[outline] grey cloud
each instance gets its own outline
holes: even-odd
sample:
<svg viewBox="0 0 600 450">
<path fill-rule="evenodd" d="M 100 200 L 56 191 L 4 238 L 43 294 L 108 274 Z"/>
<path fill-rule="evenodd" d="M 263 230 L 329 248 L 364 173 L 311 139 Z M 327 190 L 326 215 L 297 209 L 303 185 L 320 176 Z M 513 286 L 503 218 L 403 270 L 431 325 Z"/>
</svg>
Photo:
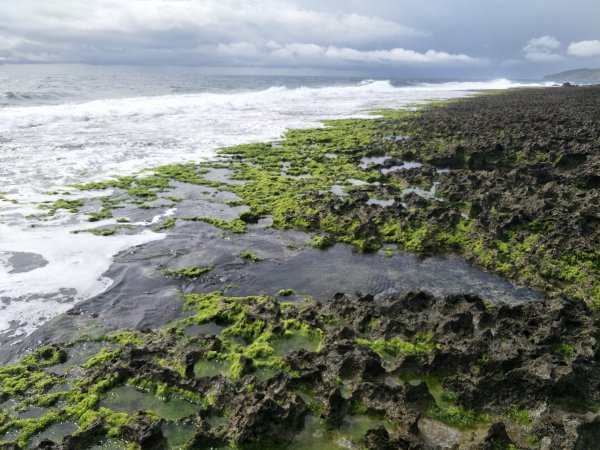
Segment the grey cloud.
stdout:
<svg viewBox="0 0 600 450">
<path fill-rule="evenodd" d="M 574 0 L 568 4 L 551 0 L 424 0 L 416 2 L 388 0 L 55 0 L 0 0 L 0 62 L 78 62 L 102 64 L 162 64 L 243 67 L 337 68 L 391 73 L 462 74 L 466 76 L 537 75 L 575 67 L 579 64 L 600 65 L 600 60 L 596 45 L 600 36 L 597 25 L 600 14 L 600 3 L 596 0 Z"/>
<path fill-rule="evenodd" d="M 545 62 L 562 60 L 563 56 L 556 52 L 561 46 L 560 41 L 554 37 L 546 35 L 536 38 L 531 38 L 523 49 L 527 60 L 533 62 Z"/>
</svg>

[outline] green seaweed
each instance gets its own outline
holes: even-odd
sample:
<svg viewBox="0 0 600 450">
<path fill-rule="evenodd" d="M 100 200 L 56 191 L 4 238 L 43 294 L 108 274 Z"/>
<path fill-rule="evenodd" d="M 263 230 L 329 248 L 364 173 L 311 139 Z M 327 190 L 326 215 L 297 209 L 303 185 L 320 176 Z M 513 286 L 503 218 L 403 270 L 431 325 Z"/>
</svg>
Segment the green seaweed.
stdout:
<svg viewBox="0 0 600 450">
<path fill-rule="evenodd" d="M 207 223 L 212 225 L 223 230 L 228 231 L 234 233 L 246 233 L 248 230 L 246 223 L 239 219 L 234 219 L 231 221 L 226 221 L 228 220 L 206 217 L 185 217 L 182 219 L 189 221 L 198 221 Z"/>
<path fill-rule="evenodd" d="M 383 358 L 396 357 L 402 355 L 412 355 L 429 353 L 433 351 L 436 345 L 432 340 L 432 334 L 418 334 L 413 337 L 413 342 L 407 341 L 397 337 L 394 337 L 388 340 L 380 340 L 356 339 L 357 343 L 369 347 Z"/>
<path fill-rule="evenodd" d="M 152 229 L 155 231 L 161 231 L 174 227 L 177 220 L 176 217 L 167 217 L 162 224 L 157 226 Z"/>
<path fill-rule="evenodd" d="M 213 264 L 208 266 L 202 267 L 193 266 L 189 267 L 184 267 L 179 269 L 173 270 L 164 270 L 163 273 L 167 276 L 183 279 L 190 278 L 196 278 L 201 276 L 213 270 L 214 268 Z"/>
<path fill-rule="evenodd" d="M 260 262 L 261 260 L 262 259 L 255 254 L 249 251 L 245 251 L 237 255 L 241 258 L 248 261 L 255 262 Z"/>
<path fill-rule="evenodd" d="M 282 289 L 278 291 L 277 295 L 282 296 L 291 296 L 296 294 L 296 293 L 294 289 Z"/>
</svg>

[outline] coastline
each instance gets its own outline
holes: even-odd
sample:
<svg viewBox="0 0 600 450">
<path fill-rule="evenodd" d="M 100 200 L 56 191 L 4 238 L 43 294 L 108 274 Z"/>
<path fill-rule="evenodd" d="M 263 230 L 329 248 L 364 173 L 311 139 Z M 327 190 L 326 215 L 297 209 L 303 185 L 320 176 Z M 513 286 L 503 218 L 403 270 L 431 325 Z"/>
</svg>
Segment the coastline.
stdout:
<svg viewBox="0 0 600 450">
<path fill-rule="evenodd" d="M 554 426 L 566 417 L 577 422 L 577 439 L 584 443 L 593 436 L 594 422 L 585 413 L 596 409 L 598 386 L 593 348 L 600 293 L 598 258 L 598 129 L 591 118 L 596 117 L 599 88 L 558 88 L 516 91 L 435 104 L 418 111 L 379 111 L 380 118 L 334 121 L 323 129 L 290 131 L 281 143 L 244 145 L 221 150 L 221 161 L 161 167 L 151 174 L 83 185 L 79 189 L 116 189 L 91 218 L 119 217 L 119 208 L 148 208 L 168 202 L 179 209 L 173 220 L 166 218 L 155 229 L 168 234 L 185 232 L 188 226 L 198 226 L 231 240 L 261 226 L 311 233 L 312 241 L 301 238 L 289 245 L 325 250 L 336 243 L 352 244 L 356 251 L 395 255 L 406 250 L 426 255 L 453 252 L 490 271 L 543 292 L 549 299 L 509 307 L 472 296 L 389 293 L 392 298 L 383 303 L 361 293 L 356 300 L 337 296 L 325 307 L 301 295 L 292 298 L 213 296 L 199 289 L 220 262 L 206 260 L 206 254 L 169 260 L 157 275 L 179 281 L 193 315 L 159 329 L 119 333 L 112 337 L 93 337 L 104 348 L 89 356 L 85 370 L 75 376 L 82 384 L 62 393 L 49 393 L 69 375 L 44 375 L 50 367 L 68 362 L 74 343 L 49 346 L 27 357 L 23 364 L 0 369 L 1 390 L 26 410 L 31 404 L 50 409 L 39 419 L 18 419 L 11 413 L 1 417 L 0 434 L 20 429 L 19 444 L 66 417 L 77 422 L 88 441 L 133 435 L 138 446 L 146 434 L 161 444 L 166 419 L 139 412 L 129 418 L 98 407 L 110 390 L 128 383 L 161 397 L 186 398 L 202 412 L 183 422 L 195 424 L 193 445 L 292 446 L 307 420 L 323 421 L 325 430 L 339 429 L 346 417 L 368 417 L 395 422 L 392 428 L 373 422 L 354 440 L 369 448 L 420 447 L 436 427 L 451 426 L 479 442 L 536 447 L 547 437 L 556 445 L 571 437 Z M 227 361 L 232 367 L 214 376 L 194 372 L 198 361 Z M 217 335 L 186 336 L 186 327 L 210 323 L 223 327 Z M 242 246 L 237 254 L 245 264 L 261 264 L 261 256 Z M 134 231 L 126 222 L 96 231 L 106 236 Z M 276 344 L 285 339 L 300 341 L 291 353 L 278 354 Z M 549 382 L 531 361 L 542 362 L 558 379 Z M 520 333 L 535 318 L 540 319 L 529 340 Z M 358 375 L 350 378 L 336 362 L 347 361 Z M 205 418 L 228 417 L 227 425 L 213 427 Z M 197 205 L 215 197 L 228 208 Z M 296 391 L 303 386 L 319 395 L 305 398 Z M 526 349 L 526 355 L 507 353 L 507 346 Z M 547 406 L 538 414 L 527 407 L 531 402 Z M 429 309 L 438 313 L 429 325 L 423 315 Z M 279 405 L 282 420 L 273 422 L 274 403 Z M 52 207 L 83 207 L 65 200 Z M 245 406 L 231 410 L 223 407 L 235 401 Z M 396 377 L 397 386 L 386 384 L 386 375 Z M 522 372 L 508 381 L 497 375 Z M 263 369 L 271 378 L 256 378 Z M 398 399 L 395 407 L 384 398 Z M 552 326 L 563 322 L 568 330 Z"/>
</svg>

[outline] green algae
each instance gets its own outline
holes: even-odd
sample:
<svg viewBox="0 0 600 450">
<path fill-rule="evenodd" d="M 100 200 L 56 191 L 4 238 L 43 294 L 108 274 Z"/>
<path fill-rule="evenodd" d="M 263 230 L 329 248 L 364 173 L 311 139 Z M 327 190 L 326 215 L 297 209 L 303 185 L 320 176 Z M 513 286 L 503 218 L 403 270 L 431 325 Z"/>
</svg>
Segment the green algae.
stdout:
<svg viewBox="0 0 600 450">
<path fill-rule="evenodd" d="M 488 424 L 492 422 L 488 415 L 469 410 L 459 405 L 452 405 L 445 408 L 442 408 L 436 405 L 431 405 L 427 411 L 427 415 L 432 418 L 452 426 L 459 428 L 468 428 L 480 424 Z"/>
<path fill-rule="evenodd" d="M 413 355 L 429 353 L 433 351 L 436 345 L 432 340 L 432 335 L 428 334 L 418 334 L 413 337 L 413 342 L 410 342 L 397 337 L 394 337 L 388 340 L 369 340 L 360 338 L 356 339 L 357 343 L 370 347 L 374 351 L 381 357 L 384 359 L 393 358 L 402 355 Z"/>
<path fill-rule="evenodd" d="M 390 424 L 386 421 L 366 415 L 353 415 L 344 417 L 341 426 L 337 429 L 331 430 L 326 428 L 316 417 L 312 416 L 307 417 L 304 430 L 296 436 L 294 440 L 290 445 L 286 446 L 286 450 L 307 450 L 320 449 L 327 450 L 352 449 L 358 449 L 363 448 L 363 441 L 367 431 L 378 426 Z"/>
<path fill-rule="evenodd" d="M 443 203 L 446 209 L 468 216 L 457 222 L 431 223 L 430 214 L 438 205 L 430 203 L 426 207 L 409 207 L 409 214 L 390 217 L 383 213 L 373 221 L 375 226 L 366 227 L 364 214 L 357 208 L 346 209 L 343 214 L 335 213 L 331 206 L 345 201 L 331 192 L 332 186 L 345 186 L 348 190 L 357 189 L 350 181 L 355 180 L 370 190 L 386 190 L 387 199 L 401 194 L 406 186 L 396 177 L 384 175 L 374 166 L 359 167 L 362 157 L 381 156 L 427 162 L 446 155 L 447 149 L 463 143 L 459 138 L 422 128 L 417 119 L 428 109 L 439 109 L 456 102 L 433 102 L 414 111 L 382 110 L 374 111 L 374 118 L 325 121 L 323 128 L 291 130 L 275 145 L 268 143 L 253 143 L 220 149 L 220 158 L 213 162 L 177 164 L 159 167 L 135 175 L 77 186 L 81 189 L 98 189 L 117 188 L 125 197 L 102 209 L 102 214 L 124 202 L 143 202 L 156 198 L 158 193 L 170 191 L 174 182 L 200 185 L 236 194 L 239 199 L 229 202 L 231 206 L 249 206 L 236 219 L 226 220 L 213 217 L 189 217 L 184 219 L 207 222 L 227 232 L 246 233 L 249 223 L 256 223 L 261 217 L 272 216 L 272 227 L 285 229 L 294 228 L 316 233 L 312 246 L 325 249 L 336 242 L 348 243 L 365 252 L 376 251 L 387 245 L 395 245 L 398 249 L 416 252 L 454 252 L 462 254 L 486 269 L 515 280 L 526 280 L 527 284 L 554 293 L 562 292 L 600 305 L 600 280 L 597 254 L 556 256 L 556 249 L 544 248 L 541 237 L 553 227 L 550 221 L 532 220 L 520 229 L 492 240 L 470 215 L 472 200 L 467 193 L 462 201 Z M 214 169 L 230 170 L 229 182 L 209 180 L 207 174 Z M 417 147 L 396 145 L 393 136 L 418 137 Z M 498 156 L 498 163 L 506 164 L 518 156 L 509 153 Z M 80 208 L 81 205 L 67 203 L 62 206 Z M 463 151 L 465 162 L 470 157 Z M 501 216 L 505 211 L 495 211 Z"/>
<path fill-rule="evenodd" d="M 161 231 L 172 228 L 175 226 L 177 219 L 176 217 L 170 217 L 166 219 L 165 220 L 161 225 L 154 227 L 153 228 L 154 231 Z"/>
<path fill-rule="evenodd" d="M 295 290 L 291 289 L 282 289 L 278 291 L 277 295 L 285 297 L 294 295 L 296 294 Z"/>
<path fill-rule="evenodd" d="M 209 294 L 190 294 L 184 296 L 186 309 L 195 310 L 196 314 L 180 322 L 179 329 L 185 325 L 184 329 L 193 324 L 215 323 L 225 327 L 219 336 L 222 346 L 221 350 L 217 352 L 213 351 L 206 353 L 197 372 L 201 374 L 211 374 L 217 360 L 216 374 L 225 375 L 226 367 L 231 378 L 236 379 L 242 376 L 247 367 L 242 361 L 251 360 L 251 369 L 254 373 L 287 370 L 287 366 L 281 357 L 289 351 L 300 348 L 317 349 L 323 336 L 323 331 L 296 320 L 282 320 L 276 333 L 273 324 L 252 317 L 252 308 L 260 305 L 261 308 L 280 308 L 276 300 L 266 296 L 236 297 L 224 297 L 219 291 Z"/>
<path fill-rule="evenodd" d="M 570 358 L 576 353 L 576 349 L 575 348 L 572 344 L 566 343 L 561 343 L 555 347 L 554 352 L 559 355 L 560 355 L 565 358 Z"/>
<path fill-rule="evenodd" d="M 507 414 L 507 418 L 513 422 L 522 425 L 527 426 L 533 424 L 533 419 L 531 413 L 526 409 L 519 409 L 514 406 L 510 408 Z"/>
<path fill-rule="evenodd" d="M 173 270 L 164 270 L 163 273 L 167 276 L 183 279 L 190 278 L 196 278 L 201 276 L 213 270 L 214 268 L 213 264 L 208 266 L 202 267 L 193 266 L 189 267 L 184 267 L 179 269 Z"/>
<path fill-rule="evenodd" d="M 48 210 L 47 216 L 52 216 L 56 214 L 58 210 L 62 209 L 68 211 L 72 213 L 78 213 L 80 209 L 84 206 L 84 201 L 79 199 L 75 200 L 59 199 L 49 206 L 40 206 Z"/>
<path fill-rule="evenodd" d="M 255 262 L 260 262 L 261 260 L 262 259 L 255 254 L 249 251 L 245 251 L 237 255 L 241 258 L 248 261 Z"/>
<path fill-rule="evenodd" d="M 66 373 L 73 368 L 84 364 L 94 356 L 98 354 L 102 347 L 102 344 L 94 342 L 81 342 L 73 345 L 66 349 L 67 357 L 65 361 L 49 366 L 46 370 L 52 373 L 58 374 L 62 374 Z"/>
<path fill-rule="evenodd" d="M 222 230 L 230 232 L 239 234 L 248 232 L 247 226 L 245 222 L 239 219 L 234 219 L 229 221 L 222 219 L 207 217 L 184 217 L 183 220 L 190 221 L 195 221 L 204 222 L 212 225 Z"/>
<path fill-rule="evenodd" d="M 435 401 L 428 406 L 426 413 L 428 417 L 460 429 L 469 428 L 482 424 L 489 424 L 491 419 L 489 415 L 468 409 L 457 403 L 457 395 L 453 392 L 444 389 L 440 379 L 430 376 L 405 376 L 401 378 L 401 382 L 413 385 L 418 385 L 425 382 L 429 392 Z"/>
<path fill-rule="evenodd" d="M 281 228 L 298 228 L 319 233 L 315 238 L 315 247 L 324 248 L 338 241 L 350 243 L 362 251 L 373 251 L 389 243 L 402 249 L 420 252 L 452 250 L 469 256 L 486 268 L 513 278 L 516 272 L 526 273 L 535 285 L 570 293 L 576 297 L 600 301 L 600 285 L 598 281 L 598 252 L 552 258 L 540 244 L 542 236 L 549 228 L 549 223 L 532 221 L 522 229 L 512 231 L 492 240 L 486 238 L 471 217 L 447 226 L 434 226 L 426 220 L 431 207 L 410 209 L 411 218 L 375 219 L 376 230 L 361 231 L 362 217 L 358 211 L 336 216 L 322 203 L 339 201 L 327 192 L 334 185 L 352 178 L 371 183 L 377 182 L 397 191 L 401 188 L 372 168 L 357 169 L 357 160 L 366 153 L 402 155 L 381 140 L 384 129 L 395 128 L 400 135 L 410 126 L 410 114 L 384 112 L 391 124 L 383 124 L 375 119 L 368 125 L 358 121 L 330 122 L 325 130 L 299 130 L 289 133 L 280 147 L 258 144 L 222 150 L 224 155 L 242 156 L 225 164 L 234 171 L 233 179 L 248 181 L 243 185 L 209 182 L 201 175 L 208 172 L 207 165 L 179 165 L 160 168 L 153 175 L 118 179 L 107 184 L 82 187 L 89 189 L 117 188 L 142 201 L 147 201 L 168 190 L 172 181 L 200 184 L 234 192 L 241 198 L 234 205 L 248 205 L 251 209 L 232 221 L 197 218 L 230 232 L 246 232 L 248 223 L 265 215 L 272 215 L 274 226 Z M 220 328 L 218 335 L 221 348 L 204 361 L 220 361 L 227 366 L 220 374 L 236 379 L 249 372 L 241 363 L 243 357 L 252 360 L 250 372 L 264 380 L 287 368 L 281 357 L 289 351 L 302 348 L 316 352 L 323 331 L 301 322 L 285 324 L 283 331 L 273 329 L 272 324 L 251 318 L 252 307 L 276 308 L 274 301 L 265 296 L 235 298 L 214 294 L 185 296 L 186 307 L 195 314 L 172 326 L 172 331 L 183 335 L 190 327 L 212 324 Z M 110 379 L 102 381 L 87 379 L 57 396 L 49 396 L 48 391 L 65 380 L 41 372 L 60 363 L 53 350 L 47 358 L 36 356 L 4 373 L 0 370 L 0 391 L 12 397 L 29 397 L 31 403 L 48 404 L 66 398 L 71 406 L 65 409 L 68 417 L 83 428 L 99 417 L 106 418 L 112 436 L 119 436 L 119 430 L 127 421 L 127 415 L 99 405 L 111 389 L 126 382 L 142 387 L 155 396 L 175 397 L 188 395 L 197 402 L 207 401 L 188 393 L 179 393 L 171 387 L 149 380 Z M 428 416 L 455 426 L 466 427 L 489 420 L 486 416 L 456 404 L 456 399 L 442 389 L 440 382 L 426 381 L 436 401 L 428 410 Z M 357 340 L 360 344 L 369 346 L 383 358 L 431 352 L 436 344 L 429 338 L 416 336 L 411 340 Z M 56 410 L 28 423 L 10 417 L 0 418 L 0 433 L 12 433 L 24 444 L 40 430 L 48 429 L 60 420 Z M 100 370 L 117 362 L 120 353 L 108 349 L 98 351 L 84 368 L 89 371 Z M 111 338 L 122 347 L 148 344 L 148 338 L 136 332 Z M 185 370 L 175 351 L 172 359 L 167 358 L 160 364 L 181 374 Z M 425 161 L 439 150 L 439 139 L 430 143 L 431 154 L 421 155 Z M 468 214 L 471 204 L 467 199 L 452 206 Z M 527 258 L 534 253 L 544 262 L 540 271 Z M 285 177 L 281 175 L 281 159 L 291 163 Z M 326 151 L 339 155 L 335 160 L 323 159 Z M 310 178 L 295 179 L 288 176 L 311 174 Z M 331 443 L 330 437 L 324 437 L 322 449 Z M 562 283 L 558 287 L 552 285 L 557 279 Z M 202 370 L 197 376 L 207 376 Z"/>
<path fill-rule="evenodd" d="M 97 236 L 111 236 L 117 233 L 122 230 L 135 230 L 136 227 L 128 225 L 114 225 L 116 226 L 109 227 L 95 228 L 82 230 L 78 230 L 72 231 L 73 234 L 77 234 L 83 232 L 90 233 Z"/>
</svg>

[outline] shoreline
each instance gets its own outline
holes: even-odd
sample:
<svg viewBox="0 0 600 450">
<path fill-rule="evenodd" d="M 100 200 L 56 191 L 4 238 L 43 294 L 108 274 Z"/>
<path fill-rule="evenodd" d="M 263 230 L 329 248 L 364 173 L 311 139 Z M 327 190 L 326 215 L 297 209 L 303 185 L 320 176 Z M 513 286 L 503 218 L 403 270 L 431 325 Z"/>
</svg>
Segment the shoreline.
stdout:
<svg viewBox="0 0 600 450">
<path fill-rule="evenodd" d="M 17 399 L 15 412 L 0 417 L 0 435 L 20 430 L 14 438 L 21 444 L 66 417 L 82 431 L 48 448 L 63 448 L 132 436 L 131 445 L 164 445 L 171 424 L 192 425 L 189 445 L 300 448 L 334 444 L 339 437 L 368 448 L 423 448 L 442 436 L 473 440 L 472 448 L 560 446 L 575 436 L 582 448 L 595 437 L 597 418 L 599 380 L 594 347 L 600 299 L 598 240 L 598 127 L 593 123 L 600 94 L 599 88 L 550 88 L 518 90 L 433 104 L 416 111 L 380 111 L 381 118 L 339 120 L 315 130 L 292 130 L 277 144 L 249 144 L 221 150 L 221 161 L 160 167 L 147 177 L 127 177 L 79 186 L 83 189 L 116 189 L 91 218 L 119 217 L 120 208 L 153 208 L 167 201 L 179 209 L 173 219 L 165 218 L 155 229 L 169 235 L 203 229 L 234 243 L 229 253 L 243 266 L 264 264 L 249 242 L 235 250 L 240 238 L 263 227 L 308 232 L 289 246 L 325 252 L 336 243 L 352 245 L 356 251 L 389 254 L 392 259 L 409 250 L 426 256 L 450 251 L 490 271 L 545 292 L 551 298 L 518 305 L 495 304 L 477 296 L 390 292 L 387 300 L 374 298 L 369 291 L 352 299 L 336 294 L 325 306 L 285 285 L 266 296 L 208 293 L 201 288 L 226 260 L 175 252 L 154 275 L 176 281 L 155 286 L 181 286 L 191 314 L 159 329 L 146 329 L 91 339 L 100 346 L 80 360 L 85 369 L 49 375 L 52 367 L 68 364 L 80 342 L 45 347 L 25 358 L 22 364 L 0 368 L 0 391 L 5 399 Z M 158 397 L 186 400 L 201 412 L 184 420 L 137 412 L 128 418 L 104 407 L 112 390 L 132 385 Z M 106 236 L 133 231 L 125 221 L 115 227 L 100 227 L 96 233 Z M 365 421 L 361 436 L 344 436 L 344 422 Z M 40 419 L 22 419 L 17 410 L 45 409 Z M 312 426 L 327 431 L 322 441 L 301 434 Z M 73 376 L 80 383 L 65 391 L 49 393 Z M 560 430 L 564 419 L 576 423 L 574 435 Z M 83 204 L 57 203 L 55 209 L 67 206 L 79 211 Z M 214 426 L 209 418 L 226 417 L 226 424 Z M 200 327 L 197 335 L 185 334 L 189 327 Z M 551 376 L 539 372 L 540 363 Z"/>
</svg>

